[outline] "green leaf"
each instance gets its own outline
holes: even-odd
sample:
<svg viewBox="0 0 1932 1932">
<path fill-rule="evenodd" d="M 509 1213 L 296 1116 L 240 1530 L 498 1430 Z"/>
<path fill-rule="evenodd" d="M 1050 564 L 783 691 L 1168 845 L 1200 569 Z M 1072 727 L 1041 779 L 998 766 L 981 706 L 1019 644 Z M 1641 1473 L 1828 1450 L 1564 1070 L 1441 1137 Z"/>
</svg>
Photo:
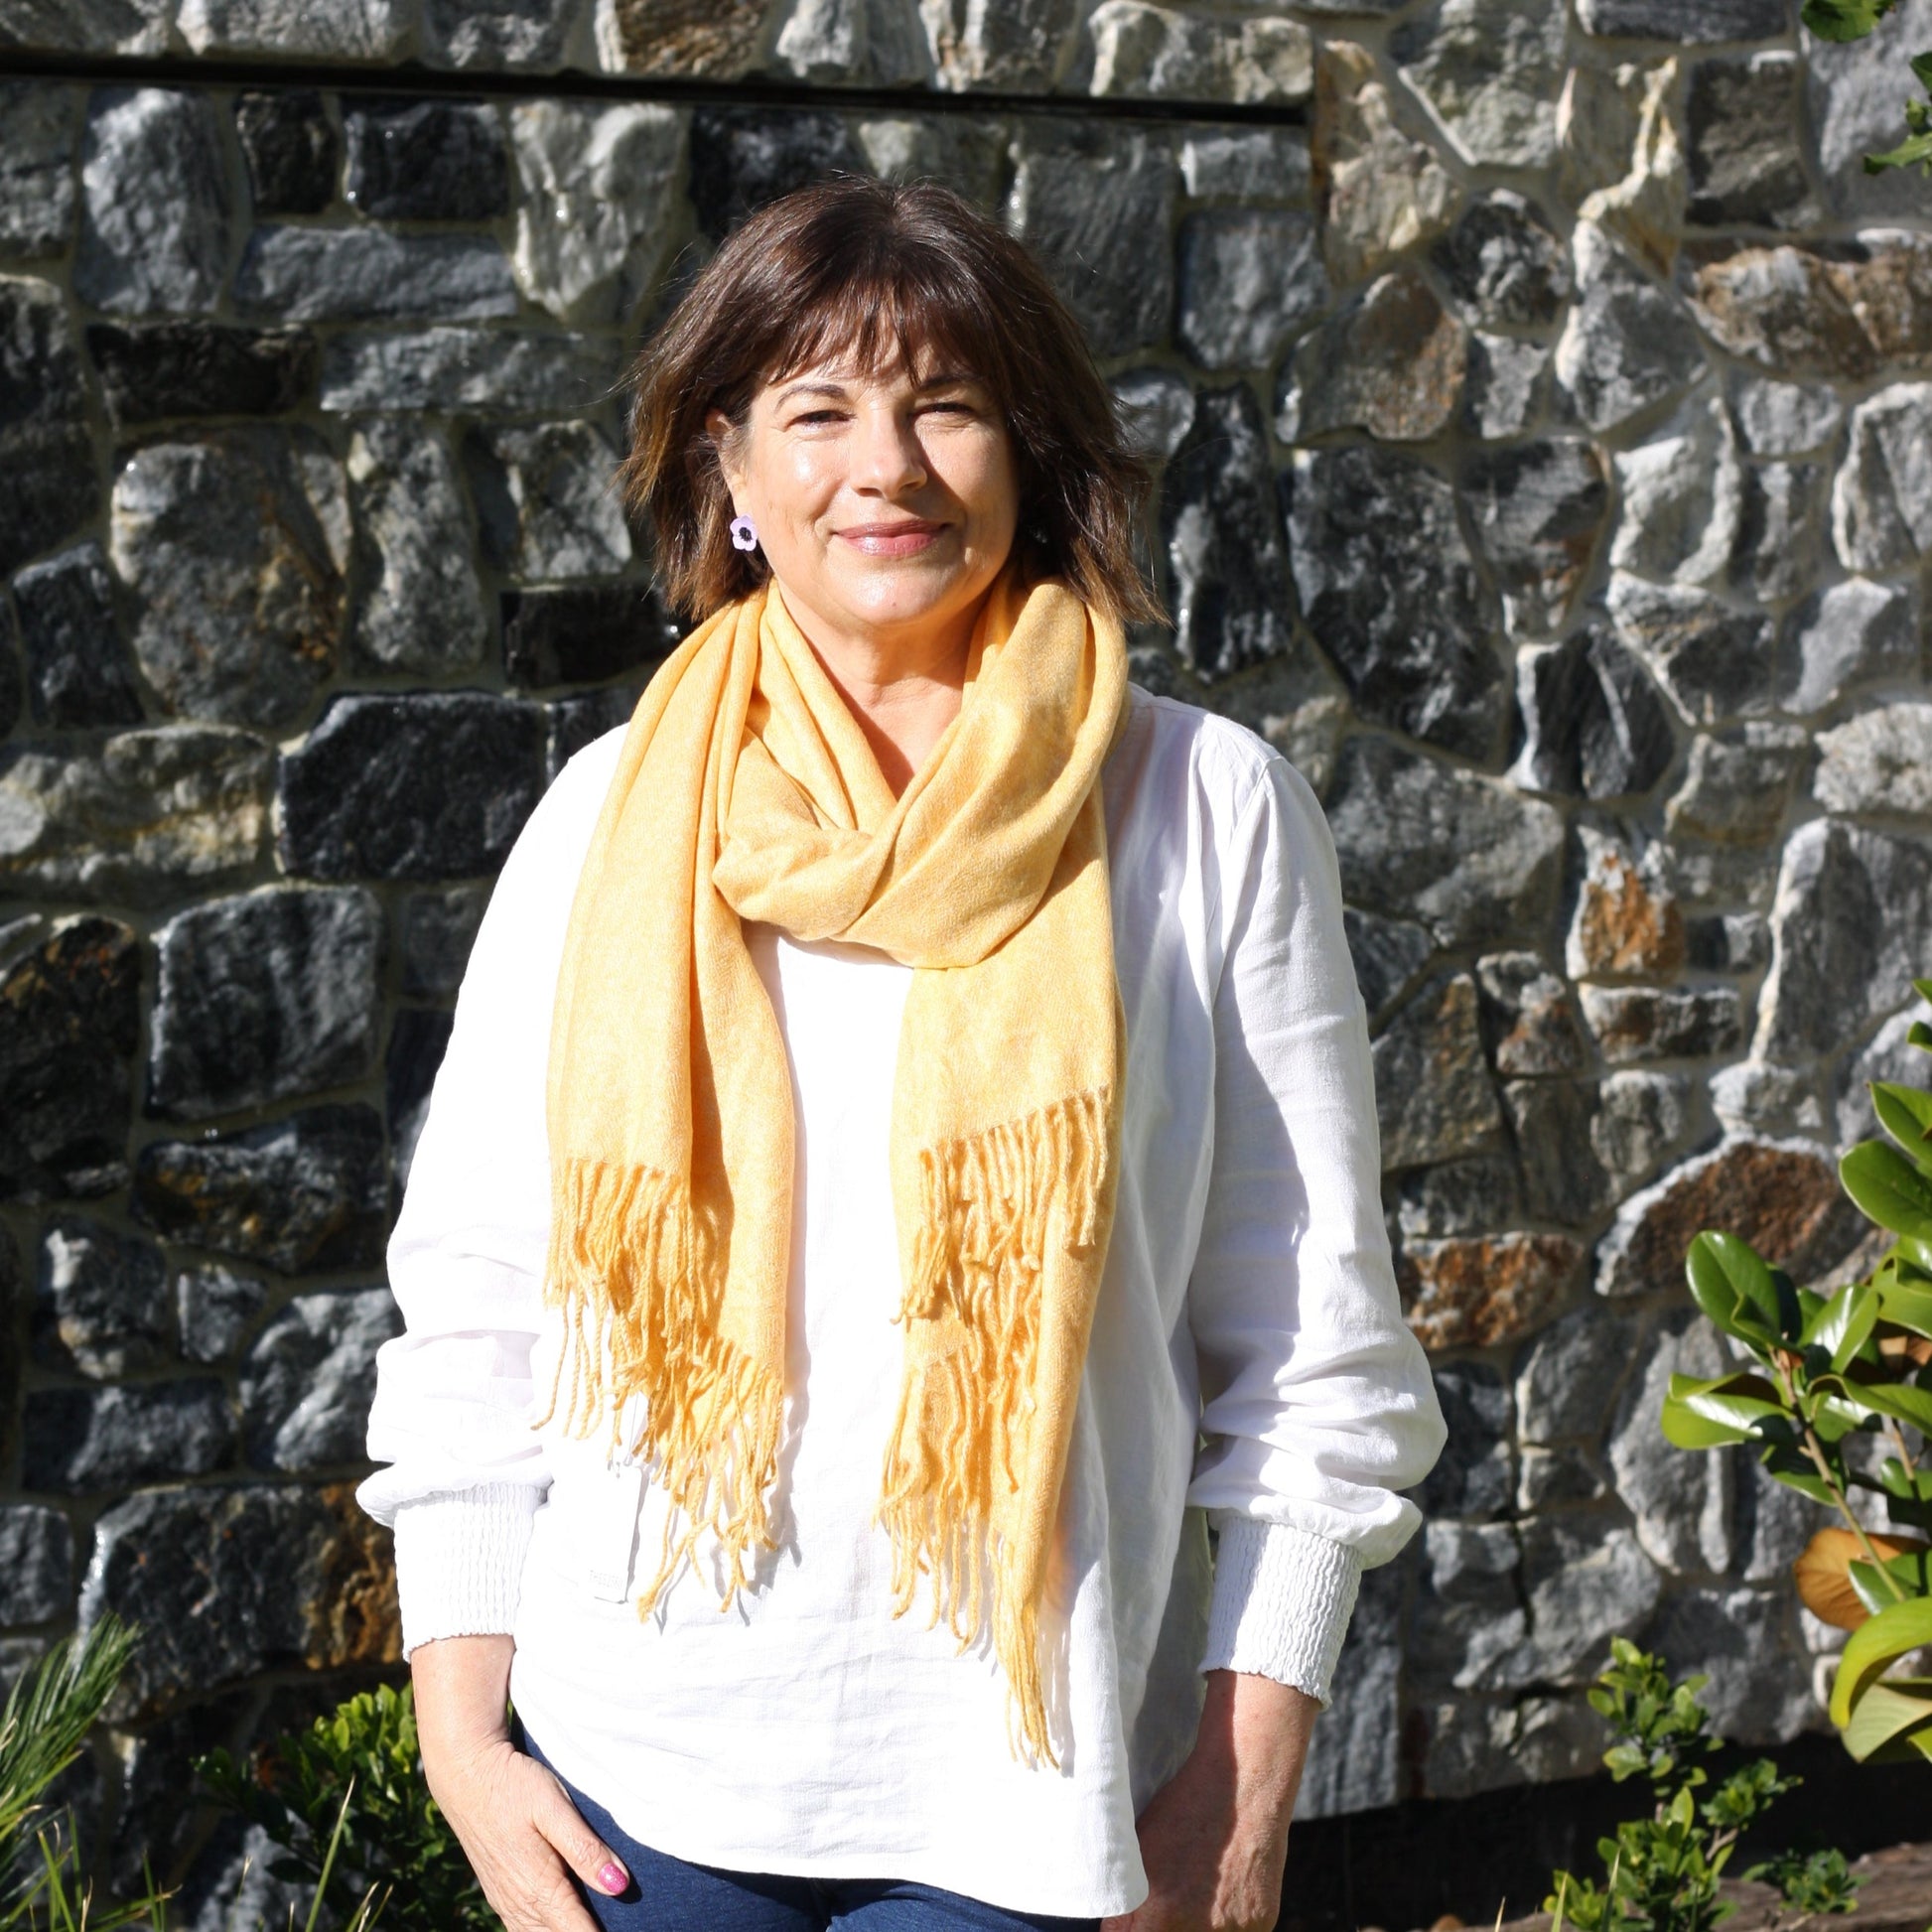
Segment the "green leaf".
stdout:
<svg viewBox="0 0 1932 1932">
<path fill-rule="evenodd" d="M 1831 1507 L 1836 1505 L 1837 1499 L 1804 1452 L 1789 1445 L 1775 1445 L 1764 1449 L 1760 1456 L 1761 1465 L 1777 1480 L 1813 1501 Z"/>
<path fill-rule="evenodd" d="M 1891 1147 L 1872 1140 L 1853 1148 L 1840 1160 L 1840 1177 L 1846 1191 L 1867 1217 L 1895 1233 L 1932 1241 L 1932 1179 L 1922 1173 Z"/>
<path fill-rule="evenodd" d="M 1906 1036 L 1908 1044 L 1932 1053 L 1932 1028 L 1921 1021 L 1914 1021 L 1910 1027 Z"/>
<path fill-rule="evenodd" d="M 1844 1288 L 1824 1304 L 1801 1337 L 1805 1347 L 1818 1346 L 1828 1352 L 1833 1370 L 1842 1373 L 1869 1338 L 1880 1315 L 1880 1295 L 1869 1283 L 1859 1283 Z"/>
<path fill-rule="evenodd" d="M 1879 1292 L 1879 1313 L 1882 1320 L 1932 1338 L 1932 1284 L 1901 1279 L 1895 1270 L 1881 1270 L 1872 1279 Z"/>
<path fill-rule="evenodd" d="M 1858 1761 L 1889 1761 L 1911 1756 L 1909 1732 L 1932 1729 L 1932 1684 L 1922 1680 L 1890 1680 L 1872 1684 L 1860 1699 L 1842 1735 L 1848 1752 Z"/>
<path fill-rule="evenodd" d="M 1788 1435 L 1790 1422 L 1771 1385 L 1757 1376 L 1733 1375 L 1705 1380 L 1674 1374 L 1662 1409 L 1662 1432 L 1677 1448 L 1706 1449 L 1745 1442 L 1771 1440 L 1765 1433 L 1766 1423 L 1781 1424 Z"/>
<path fill-rule="evenodd" d="M 1779 1339 L 1781 1328 L 1778 1291 L 1771 1270 L 1746 1241 L 1727 1233 L 1708 1230 L 1696 1236 L 1686 1257 L 1686 1273 L 1691 1292 L 1700 1309 L 1725 1332 L 1767 1349 Z M 1928 1207 L 1928 1232 L 1932 1234 L 1932 1204 Z"/>
<path fill-rule="evenodd" d="M 1932 1173 L 1932 1093 L 1888 1082 L 1873 1082 L 1868 1087 L 1879 1123 L 1922 1173 Z"/>
<path fill-rule="evenodd" d="M 1932 979 L 1915 979 L 1912 983 L 1914 989 L 1922 999 L 1932 1005 Z"/>
<path fill-rule="evenodd" d="M 1904 1382 L 1873 1382 L 1854 1385 L 1858 1398 L 1879 1413 L 1910 1424 L 1927 1435 L 1932 1435 L 1932 1392 Z"/>
<path fill-rule="evenodd" d="M 1928 91 L 1932 93 L 1932 52 L 1911 57 L 1910 66 L 1915 76 Z M 1915 982 L 1915 985 L 1923 986 L 1924 982 Z"/>
<path fill-rule="evenodd" d="M 1920 166 L 1932 173 L 1932 131 L 1914 134 L 1899 146 L 1887 152 L 1864 156 L 1863 169 L 1867 175 L 1878 175 L 1890 170 Z M 1932 1030 L 1924 1030 L 1921 1023 L 1915 1023 L 1911 1033 L 1927 1032 L 1928 1040 L 1932 1040 Z M 1921 1044 L 1920 1040 L 1912 1039 L 1912 1044 Z"/>
<path fill-rule="evenodd" d="M 1891 1662 L 1932 1640 L 1932 1596 L 1889 1605 L 1853 1633 L 1846 1646 L 1834 1684 L 1830 1708 L 1832 1723 L 1842 1731 L 1846 1730 L 1858 1702 Z"/>
<path fill-rule="evenodd" d="M 1890 12 L 1896 0 L 1806 0 L 1802 16 L 1805 25 L 1820 39 L 1837 42 L 1855 41 L 1864 38 L 1873 32 L 1879 20 Z"/>
</svg>

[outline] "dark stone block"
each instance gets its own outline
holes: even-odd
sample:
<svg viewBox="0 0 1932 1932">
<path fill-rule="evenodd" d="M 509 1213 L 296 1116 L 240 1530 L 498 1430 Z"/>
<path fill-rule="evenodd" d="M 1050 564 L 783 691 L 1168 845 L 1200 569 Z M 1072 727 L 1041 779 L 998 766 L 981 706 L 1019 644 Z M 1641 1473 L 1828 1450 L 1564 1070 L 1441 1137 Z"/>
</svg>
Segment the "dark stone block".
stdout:
<svg viewBox="0 0 1932 1932">
<path fill-rule="evenodd" d="M 1486 327 L 1542 327 L 1555 323 L 1573 289 L 1567 250 L 1538 206 L 1508 191 L 1499 191 L 1468 206 L 1452 230 L 1436 243 L 1430 257 L 1453 299 L 1472 320 Z"/>
<path fill-rule="evenodd" d="M 1528 654 L 1519 664 L 1519 697 L 1525 742 L 1515 770 L 1518 782 L 1540 789 L 1601 800 L 1646 792 L 1665 774 L 1675 755 L 1674 736 L 1665 702 L 1633 655 L 1618 643 L 1606 624 L 1597 620 L 1557 645 Z"/>
<path fill-rule="evenodd" d="M 1429 1241 L 1483 1235 L 1513 1224 L 1521 1217 L 1521 1186 L 1516 1165 L 1507 1154 L 1474 1156 L 1408 1173 L 1397 1184 L 1394 1203 L 1397 1229 L 1404 1240 Z"/>
<path fill-rule="evenodd" d="M 87 350 L 99 374 L 107 407 L 117 425 L 135 425 L 181 416 L 276 415 L 294 408 L 314 394 L 321 361 L 315 339 L 304 331 L 234 328 L 202 321 L 165 321 L 130 325 L 92 324 L 86 331 Z"/>
<path fill-rule="evenodd" d="M 1366 447 L 1301 453 L 1282 479 L 1295 577 L 1307 624 L 1339 670 L 1363 716 L 1471 758 L 1486 759 L 1500 738 L 1507 696 L 1501 666 L 1489 640 L 1496 618 L 1457 523 L 1453 490 L 1444 479 L 1414 459 Z"/>
<path fill-rule="evenodd" d="M 627 686 L 570 696 L 553 702 L 547 708 L 549 727 L 546 756 L 546 777 L 553 783 L 571 758 L 610 731 L 625 725 L 636 708 L 638 693 Z"/>
<path fill-rule="evenodd" d="M 235 104 L 235 128 L 248 168 L 255 211 L 259 214 L 300 214 L 321 212 L 335 198 L 339 143 L 319 92 L 307 89 L 241 93 Z"/>
<path fill-rule="evenodd" d="M 115 609 L 113 583 L 98 545 L 90 541 L 19 573 L 13 587 L 27 666 L 33 714 L 37 725 L 77 729 L 117 727 L 142 723 L 143 709 Z"/>
<path fill-rule="evenodd" d="M 412 895 L 404 903 L 402 918 L 402 993 L 410 998 L 436 998 L 454 995 L 459 989 L 477 934 L 488 902 L 490 890 L 487 886 L 466 886 Z"/>
<path fill-rule="evenodd" d="M 212 1378 L 175 1383 L 38 1390 L 27 1395 L 24 1416 L 23 1482 L 31 1490 L 81 1493 L 174 1477 L 207 1474 L 223 1465 L 233 1450 L 234 1429 L 222 1384 Z"/>
<path fill-rule="evenodd" d="M 44 1232 L 38 1257 L 34 1318 L 34 1352 L 41 1361 L 99 1379 L 110 1379 L 163 1362 L 169 1354 L 172 1334 L 166 1264 L 158 1244 L 142 1235 L 121 1233 L 89 1219 L 69 1216 L 52 1221 Z"/>
<path fill-rule="evenodd" d="M 1788 228 L 1822 220 L 1823 211 L 1811 189 L 1800 147 L 1789 131 L 1804 124 L 1805 66 L 1796 55 L 1783 51 L 1749 57 L 1705 61 L 1692 68 L 1687 104 L 1691 195 L 1686 219 L 1706 227 L 1741 224 Z"/>
<path fill-rule="evenodd" d="M 126 1745 L 110 1865 L 116 1896 L 141 1896 L 147 1871 L 165 1880 L 193 1846 L 198 1827 L 206 1823 L 206 1797 L 193 1769 L 194 1760 L 218 1746 L 235 1747 L 252 1700 L 233 1696 L 199 1703 L 142 1730 Z M 195 1914 L 183 1893 L 175 1892 L 171 1917 L 186 1925 L 213 1923 Z M 297 1919 L 306 1917 L 306 1903 Z M 264 1923 L 283 1922 L 271 1916 Z"/>
<path fill-rule="evenodd" d="M 98 513 L 99 499 L 92 440 L 82 428 L 32 424 L 0 428 L 0 574 L 12 571 L 69 537 Z"/>
<path fill-rule="evenodd" d="M 1485 1518 L 1508 1514 L 1512 1510 L 1514 1483 L 1510 1449 L 1511 1404 L 1508 1389 L 1497 1369 L 1485 1363 L 1465 1362 L 1435 1366 L 1433 1375 L 1449 1436 L 1443 1454 L 1415 1496 L 1428 1518 Z"/>
<path fill-rule="evenodd" d="M 345 111 L 346 156 L 345 198 L 363 214 L 382 219 L 484 220 L 509 212 L 509 162 L 496 112 L 491 105 L 475 101 L 382 99 L 359 103 Z"/>
<path fill-rule="evenodd" d="M 391 1033 L 385 1067 L 385 1100 L 393 1158 L 399 1186 L 406 1183 L 414 1150 L 426 1116 L 434 1083 L 452 1033 L 453 1015 L 439 1010 L 405 1009 L 397 1013 Z"/>
<path fill-rule="evenodd" d="M 126 1139 L 131 1120 L 130 1070 L 139 1035 L 140 943 L 129 928 L 111 920 L 83 917 L 16 962 L 0 981 L 0 1198 L 87 1196 L 109 1192 L 126 1179 Z"/>
<path fill-rule="evenodd" d="M 268 1265 L 287 1275 L 376 1265 L 381 1261 L 389 1195 L 381 1119 L 371 1107 L 359 1105 L 314 1107 L 278 1122 L 213 1138 L 150 1144 L 141 1151 L 136 1170 L 134 1210 L 138 1219 L 167 1238 Z"/>
<path fill-rule="evenodd" d="M 334 699 L 304 746 L 281 760 L 282 857 L 289 872 L 313 878 L 433 880 L 478 877 L 496 873 L 541 790 L 545 724 L 540 707 L 482 693 L 422 693 L 403 695 L 348 695 Z"/>
<path fill-rule="evenodd" d="M 35 424 L 78 426 L 84 422 L 84 384 L 64 299 L 52 283 L 23 276 L 0 276 L 0 430 Z"/>
<path fill-rule="evenodd" d="M 384 943 L 383 913 L 372 893 L 360 888 L 311 889 L 272 887 L 197 906 L 171 920 L 158 934 L 159 977 L 149 1063 L 148 1111 L 169 1118 L 193 1119 L 310 1093 L 358 1079 L 373 1065 L 377 1044 Z"/>
<path fill-rule="evenodd" d="M 1377 1021 L 1395 998 L 1413 982 L 1436 949 L 1427 929 L 1410 921 L 1391 919 L 1349 907 L 1344 910 L 1344 932 L 1370 1023 Z"/>
<path fill-rule="evenodd" d="M 1591 1131 L 1599 1106 L 1595 1089 L 1566 1078 L 1509 1081 L 1503 1089 L 1521 1162 L 1526 1209 L 1534 1219 L 1576 1228 L 1587 1224 L 1615 1198 L 1614 1181 L 1597 1157 Z"/>
<path fill-rule="evenodd" d="M 247 1353 L 239 1384 L 248 1456 L 255 1466 L 289 1472 L 366 1461 L 365 1433 L 375 1390 L 375 1354 L 380 1345 L 402 1331 L 400 1311 L 386 1287 L 345 1292 L 325 1292 L 298 1297 L 270 1321 Z"/>
<path fill-rule="evenodd" d="M 1160 532 L 1172 575 L 1177 651 L 1197 672 L 1221 676 L 1291 650 L 1292 622 L 1285 550 L 1274 504 L 1266 426 L 1252 391 L 1243 384 L 1200 394 L 1193 423 L 1165 470 Z"/>
<path fill-rule="evenodd" d="M 205 1264 L 185 1269 L 176 1280 L 175 1290 L 182 1353 L 190 1360 L 206 1364 L 218 1363 L 232 1355 L 266 1299 L 266 1290 L 258 1280 L 236 1274 L 220 1264 Z"/>
<path fill-rule="evenodd" d="M 328 1669 L 392 1662 L 400 1655 L 389 1536 L 359 1514 L 349 1486 L 227 1485 L 150 1489 L 107 1511 L 96 1524 L 94 1554 L 82 1594 L 80 1616 L 83 1629 L 109 1609 L 142 1627 L 144 1639 L 106 1714 L 113 1723 L 160 1710 L 272 1669 Z"/>
<path fill-rule="evenodd" d="M 1593 444 L 1577 439 L 1547 440 L 1473 454 L 1464 469 L 1461 485 L 1477 540 L 1501 590 L 1511 631 L 1548 633 L 1560 627 L 1587 571 L 1610 504 L 1603 460 Z"/>
<path fill-rule="evenodd" d="M 1683 0 L 1580 0 L 1578 16 L 1585 33 L 1605 38 L 1649 39 L 1683 43 L 1710 44 L 1728 41 L 1768 39 L 1790 31 L 1791 0 L 1698 0 L 1690 6 Z"/>
<path fill-rule="evenodd" d="M 756 107 L 699 107 L 693 114 L 690 132 L 690 195 L 702 232 L 717 241 L 753 211 L 793 191 L 835 175 L 871 172 L 844 122 L 830 114 Z"/>
<path fill-rule="evenodd" d="M 75 1585 L 73 1536 L 68 1518 L 58 1510 L 32 1504 L 11 1504 L 0 1508 L 0 1625 L 34 1624 L 65 1617 L 70 1612 Z"/>
<path fill-rule="evenodd" d="M 1054 123 L 1030 140 L 1020 159 L 1010 206 L 1021 236 L 1040 260 L 1080 323 L 1096 355 L 1118 356 L 1161 342 L 1167 337 L 1175 307 L 1172 230 L 1177 176 L 1165 136 L 1111 124 Z M 1269 215 L 1261 223 L 1289 247 L 1300 224 Z M 1272 259 L 1255 265 L 1271 282 L 1280 266 Z"/>
<path fill-rule="evenodd" d="M 528 688 L 599 682 L 658 660 L 676 646 L 679 635 L 648 585 L 634 581 L 503 592 L 500 605 L 505 676 L 513 684 Z"/>
</svg>

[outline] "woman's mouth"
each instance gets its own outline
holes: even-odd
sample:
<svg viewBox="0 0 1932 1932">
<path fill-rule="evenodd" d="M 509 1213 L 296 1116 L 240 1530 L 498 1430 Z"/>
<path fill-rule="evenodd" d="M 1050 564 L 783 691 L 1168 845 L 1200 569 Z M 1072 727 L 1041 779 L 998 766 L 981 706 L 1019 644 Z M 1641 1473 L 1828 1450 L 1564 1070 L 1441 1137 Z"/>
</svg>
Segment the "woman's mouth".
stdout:
<svg viewBox="0 0 1932 1932">
<path fill-rule="evenodd" d="M 920 519 L 897 519 L 846 527 L 836 533 L 840 539 L 852 545 L 863 555 L 889 559 L 909 557 L 920 553 L 937 541 L 949 527 L 945 523 Z"/>
</svg>

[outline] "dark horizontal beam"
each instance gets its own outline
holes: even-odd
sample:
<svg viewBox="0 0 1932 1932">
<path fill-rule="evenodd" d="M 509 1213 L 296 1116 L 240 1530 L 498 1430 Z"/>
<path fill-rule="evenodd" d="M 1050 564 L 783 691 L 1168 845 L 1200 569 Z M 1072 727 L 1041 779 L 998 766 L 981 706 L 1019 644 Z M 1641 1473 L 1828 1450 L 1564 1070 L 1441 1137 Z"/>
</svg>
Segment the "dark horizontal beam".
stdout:
<svg viewBox="0 0 1932 1932">
<path fill-rule="evenodd" d="M 973 91 L 956 92 L 916 87 L 823 86 L 762 76 L 727 81 L 570 69 L 548 73 L 428 68 L 412 62 L 382 68 L 350 63 L 171 56 L 84 55 L 0 48 L 0 78 L 39 78 L 111 86 L 209 85 L 255 88 L 319 88 L 348 92 L 518 98 L 570 97 L 917 116 L 991 117 L 1017 114 L 1115 121 L 1292 126 L 1305 124 L 1306 110 L 1295 105 Z"/>
</svg>

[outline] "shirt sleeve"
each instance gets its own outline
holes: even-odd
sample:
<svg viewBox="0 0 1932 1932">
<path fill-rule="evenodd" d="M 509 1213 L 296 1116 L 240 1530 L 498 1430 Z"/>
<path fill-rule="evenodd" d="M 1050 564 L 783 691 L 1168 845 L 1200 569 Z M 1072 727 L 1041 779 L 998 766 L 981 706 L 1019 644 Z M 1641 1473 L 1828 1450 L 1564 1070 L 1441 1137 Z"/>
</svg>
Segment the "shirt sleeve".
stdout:
<svg viewBox="0 0 1932 1932">
<path fill-rule="evenodd" d="M 532 1426 L 549 1391 L 536 1389 L 531 1360 L 540 1325 L 550 1210 L 546 1075 L 551 1014 L 572 898 L 615 755 L 615 743 L 580 754 L 543 798 L 511 852 L 478 932 L 387 1256 L 390 1286 L 404 1318 L 404 1333 L 380 1347 L 366 1447 L 371 1459 L 389 1464 L 362 1482 L 357 1499 L 371 1516 L 394 1527 L 405 1652 L 439 1637 L 511 1631 L 531 1523 L 550 1482 L 542 1442 Z"/>
<path fill-rule="evenodd" d="M 1381 1209 L 1379 1141 L 1367 1023 L 1344 938 L 1339 873 L 1327 825 L 1309 787 L 1284 759 L 1269 759 L 1221 860 L 1223 965 L 1215 997 L 1216 1083 L 1214 1155 L 1201 1241 L 1187 1294 L 1202 1386 L 1201 1443 L 1187 1499 L 1208 1511 L 1219 1541 L 1206 1667 L 1254 1671 L 1325 1699 L 1362 1571 L 1393 1559 L 1421 1522 L 1417 1506 L 1403 1494 L 1431 1469 L 1447 1435 L 1425 1353 L 1404 1321 Z"/>
</svg>

